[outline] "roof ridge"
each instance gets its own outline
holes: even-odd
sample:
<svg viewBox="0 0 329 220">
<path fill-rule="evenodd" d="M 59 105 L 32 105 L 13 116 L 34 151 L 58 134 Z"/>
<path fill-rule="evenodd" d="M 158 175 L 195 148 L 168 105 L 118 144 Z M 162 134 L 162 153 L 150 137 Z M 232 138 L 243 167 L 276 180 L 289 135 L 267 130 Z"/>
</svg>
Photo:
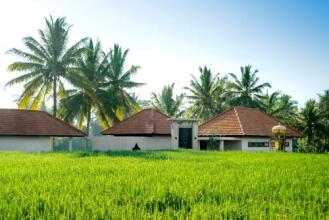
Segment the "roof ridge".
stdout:
<svg viewBox="0 0 329 220">
<path fill-rule="evenodd" d="M 157 134 L 170 134 L 170 122 L 168 121 L 169 117 L 154 108 L 150 108 L 148 109 L 144 109 L 126 119 L 107 129 L 101 132 L 101 134 L 106 135 L 115 135 L 142 134 L 146 134 L 150 135 Z"/>
<path fill-rule="evenodd" d="M 28 109 L 24 109 L 10 108 L 0 108 L 0 110 L 5 110 L 16 111 L 20 111 L 35 112 L 47 112 L 43 110 L 38 110 Z"/>
<path fill-rule="evenodd" d="M 240 117 L 239 115 L 236 107 L 234 107 L 234 111 L 238 120 L 239 124 L 240 127 L 243 135 L 245 135 L 246 134 L 244 130 L 243 126 L 241 122 Z"/>
<path fill-rule="evenodd" d="M 294 128 L 290 126 L 285 123 L 284 123 L 280 120 L 271 115 L 268 114 L 264 112 L 257 108 L 255 109 L 261 112 L 261 113 L 271 118 L 279 123 L 280 123 L 290 129 L 294 131 L 300 135 L 302 136 L 302 133 L 297 130 Z"/>
<path fill-rule="evenodd" d="M 156 112 L 162 114 L 162 115 L 168 117 L 166 118 L 170 118 L 168 115 L 155 108 L 150 108 L 148 109 L 152 109 Z"/>
<path fill-rule="evenodd" d="M 101 132 L 100 133 L 102 134 L 112 128 L 119 125 L 120 124 L 122 124 L 124 122 L 129 121 L 136 117 L 138 115 L 147 110 L 150 110 L 148 109 L 142 109 L 141 111 L 137 112 L 121 121 L 118 122 L 112 126 L 107 128 Z"/>
<path fill-rule="evenodd" d="M 234 106 L 234 108 L 239 109 L 258 109 L 258 107 L 252 107 L 238 106 Z"/>
<path fill-rule="evenodd" d="M 77 131 L 77 132 L 81 133 L 85 136 L 87 136 L 87 134 L 81 130 L 71 125 L 63 120 L 56 117 L 45 111 L 38 111 L 41 112 L 45 114 L 49 117 L 53 118 L 61 123 L 67 127 L 71 128 Z"/>
<path fill-rule="evenodd" d="M 73 137 L 88 136 L 84 132 L 64 121 L 56 117 L 45 111 L 25 109 L 0 109 L 0 117 L 4 120 L 4 124 L 8 124 L 7 129 L 2 129 L 1 134 L 15 135 L 30 136 L 54 136 Z M 6 121 L 7 113 L 9 117 L 7 122 Z M 13 123 L 12 125 L 8 123 Z"/>
<path fill-rule="evenodd" d="M 140 110 L 142 111 L 136 112 L 136 113 L 121 121 L 120 121 L 113 126 L 106 129 L 101 132 L 101 134 L 103 134 L 109 130 L 109 129 L 113 128 L 118 125 L 120 124 L 131 120 L 138 116 L 140 114 L 144 112 L 151 111 L 151 116 L 152 130 L 153 134 L 155 130 L 154 127 L 154 112 L 156 112 L 168 118 L 170 118 L 170 117 L 158 110 L 154 108 L 146 108 L 144 109 Z"/>
<path fill-rule="evenodd" d="M 278 119 L 265 113 L 258 108 L 233 107 L 233 108 L 223 112 L 207 122 L 203 123 L 199 128 L 199 134 L 204 135 L 212 135 L 209 133 L 213 133 L 217 135 L 232 135 L 236 136 L 240 135 L 245 136 L 267 136 L 271 135 L 270 129 L 281 121 Z M 288 136 L 295 137 L 300 137 L 302 134 L 295 129 L 287 125 L 288 133 L 287 138 Z M 225 120 L 221 121 L 222 118 L 225 118 Z M 281 123 L 284 125 L 287 123 Z M 223 123 L 227 122 L 228 124 Z"/>
<path fill-rule="evenodd" d="M 231 107 L 218 114 L 212 118 L 198 126 L 200 127 L 205 125 L 219 117 L 224 114 L 228 112 L 233 109 L 235 108 L 233 107 Z"/>
</svg>

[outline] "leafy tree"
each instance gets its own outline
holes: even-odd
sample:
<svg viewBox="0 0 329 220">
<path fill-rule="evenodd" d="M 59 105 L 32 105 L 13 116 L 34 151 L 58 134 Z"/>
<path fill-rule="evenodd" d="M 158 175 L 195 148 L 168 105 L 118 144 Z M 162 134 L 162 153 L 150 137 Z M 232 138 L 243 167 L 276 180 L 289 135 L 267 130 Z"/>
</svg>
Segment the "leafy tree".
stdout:
<svg viewBox="0 0 329 220">
<path fill-rule="evenodd" d="M 241 69 L 241 73 L 240 80 L 235 74 L 231 73 L 229 73 L 229 74 L 233 80 L 233 81 L 230 86 L 231 86 L 231 91 L 230 91 L 234 96 L 233 102 L 232 103 L 233 105 L 249 107 L 257 107 L 257 103 L 261 96 L 263 89 L 272 87 L 269 83 L 265 83 L 259 84 L 259 79 L 257 76 L 258 70 L 253 71 L 251 70 L 252 66 L 248 65 L 244 67 L 239 68 Z"/>
<path fill-rule="evenodd" d="M 291 99 L 291 96 L 284 94 L 279 93 L 281 92 L 274 92 L 271 94 L 267 94 L 260 97 L 258 103 L 259 108 L 268 114 L 277 118 L 283 121 L 288 124 L 293 125 L 293 127 L 296 122 L 297 114 L 298 113 L 297 102 Z"/>
<path fill-rule="evenodd" d="M 329 118 L 329 90 L 325 90 L 323 95 L 319 94 L 318 97 L 319 95 L 319 109 L 321 113 L 324 117 Z"/>
<path fill-rule="evenodd" d="M 139 105 L 141 109 L 145 109 L 150 108 L 152 107 L 151 100 L 144 99 L 140 99 L 140 98 L 137 94 L 133 92 L 133 93 L 130 94 L 133 100 L 135 101 L 132 101 L 139 104 L 137 105 Z"/>
<path fill-rule="evenodd" d="M 279 104 L 278 102 L 279 110 L 274 116 L 275 116 L 279 119 L 292 126 L 295 127 L 296 123 L 297 123 L 298 113 L 297 101 L 293 100 L 292 101 L 292 97 L 286 94 L 281 94 L 279 98 Z"/>
<path fill-rule="evenodd" d="M 277 114 L 280 110 L 279 105 L 279 98 L 280 92 L 273 92 L 272 94 L 268 94 L 268 93 L 260 98 L 259 103 L 258 103 L 261 110 L 262 110 L 266 113 L 273 116 L 273 115 Z"/>
<path fill-rule="evenodd" d="M 37 109 L 45 102 L 45 98 L 52 92 L 53 104 L 53 115 L 57 116 L 57 95 L 64 95 L 64 85 L 62 79 L 71 80 L 68 70 L 75 64 L 76 58 L 82 53 L 83 49 L 81 46 L 85 39 L 81 40 L 72 46 L 68 48 L 68 37 L 71 26 L 66 22 L 65 18 L 57 18 L 55 21 L 50 15 L 49 19 L 45 18 L 46 26 L 44 30 L 39 30 L 39 35 L 40 41 L 30 36 L 23 39 L 24 44 L 28 51 L 24 51 L 14 48 L 13 48 L 7 52 L 19 57 L 24 61 L 17 61 L 8 66 L 8 71 L 13 72 L 24 72 L 24 74 L 8 82 L 7 85 L 11 86 L 15 84 L 24 83 L 24 90 L 19 99 L 19 108 L 26 108 Z"/>
<path fill-rule="evenodd" d="M 86 133 L 89 135 L 91 118 L 93 109 L 100 114 L 105 114 L 102 109 L 102 104 L 97 96 L 97 95 L 102 88 L 102 84 L 105 78 L 108 64 L 107 55 L 102 51 L 101 44 L 98 40 L 95 45 L 91 38 L 85 46 L 85 51 L 78 59 L 75 68 L 70 69 L 71 78 L 74 82 L 75 88 L 70 90 L 65 90 L 65 97 L 61 101 L 62 118 L 66 121 L 72 124 L 75 120 L 78 121 L 78 127 L 81 128 L 86 127 Z"/>
<path fill-rule="evenodd" d="M 117 45 L 107 54 L 102 51 L 100 42 L 93 43 L 91 39 L 86 46 L 85 51 L 77 61 L 77 66 L 71 70 L 71 74 L 76 77 L 74 83 L 76 89 L 66 91 L 67 95 L 63 100 L 62 104 L 65 110 L 63 111 L 64 119 L 71 123 L 75 120 L 78 120 L 78 125 L 80 128 L 84 127 L 86 121 L 86 129 L 89 134 L 91 117 L 93 110 L 98 119 L 104 127 L 108 127 L 118 121 L 128 117 L 133 111 L 138 111 L 139 107 L 134 94 L 130 94 L 125 90 L 142 85 L 141 83 L 137 83 L 130 80 L 131 76 L 136 73 L 138 67 L 134 66 L 124 73 L 124 64 L 128 51 L 121 53 L 121 48 Z"/>
<path fill-rule="evenodd" d="M 321 117 L 321 123 L 323 127 L 321 130 L 321 135 L 323 138 L 323 142 L 322 144 L 324 149 L 323 150 L 329 151 L 329 90 L 325 90 L 323 95 L 318 95 L 319 97 L 319 109 Z"/>
<path fill-rule="evenodd" d="M 214 75 L 213 74 L 210 69 L 205 66 L 203 68 L 199 67 L 200 74 L 199 79 L 192 75 L 192 79 L 190 82 L 190 86 L 184 88 L 190 93 L 186 96 L 190 101 L 191 106 L 189 107 L 188 112 L 192 117 L 197 117 L 202 121 L 206 121 L 217 114 L 222 111 L 220 103 L 221 96 L 223 98 L 225 87 L 226 78 L 223 78 L 220 79 L 218 74 Z"/>
<path fill-rule="evenodd" d="M 304 134 L 308 135 L 307 136 L 307 143 L 309 147 L 313 144 L 314 144 L 319 134 L 319 130 L 321 129 L 320 118 L 320 114 L 318 110 L 317 103 L 313 100 L 308 100 L 305 105 L 305 106 L 301 111 L 301 117 L 303 124 L 304 130 Z"/>
<path fill-rule="evenodd" d="M 228 80 L 227 76 L 223 76 L 225 77 L 219 77 L 219 79 L 217 83 L 217 87 L 218 87 L 215 93 L 215 97 L 214 102 L 215 110 L 216 114 L 214 116 L 218 114 L 231 107 L 232 105 L 233 96 L 230 92 L 229 94 L 230 88 L 230 84 Z"/>
<path fill-rule="evenodd" d="M 124 119 L 126 116 L 130 115 L 135 112 L 140 110 L 140 106 L 132 94 L 127 91 L 145 84 L 137 82 L 130 80 L 136 74 L 140 67 L 135 65 L 131 66 L 128 70 L 125 70 L 125 63 L 127 56 L 129 52 L 129 49 L 122 51 L 122 48 L 116 43 L 113 48 L 110 52 L 108 62 L 109 62 L 106 76 L 105 80 L 101 85 L 105 88 L 99 91 L 98 96 L 104 107 L 104 111 L 105 115 L 101 115 L 101 122 L 105 127 L 109 127 L 111 123 L 112 124 Z"/>
<path fill-rule="evenodd" d="M 171 117 L 180 117 L 185 112 L 181 110 L 181 109 L 184 96 L 183 94 L 178 95 L 177 94 L 175 98 L 173 92 L 174 83 L 170 85 L 168 85 L 163 87 L 162 91 L 158 94 L 152 93 L 151 103 L 153 107 Z"/>
</svg>

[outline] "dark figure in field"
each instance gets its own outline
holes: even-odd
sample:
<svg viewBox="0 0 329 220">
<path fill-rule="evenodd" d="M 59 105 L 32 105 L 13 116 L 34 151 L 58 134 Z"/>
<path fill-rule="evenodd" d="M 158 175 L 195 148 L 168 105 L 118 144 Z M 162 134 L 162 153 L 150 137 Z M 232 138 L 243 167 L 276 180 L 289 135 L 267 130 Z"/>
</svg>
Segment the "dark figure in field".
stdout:
<svg viewBox="0 0 329 220">
<path fill-rule="evenodd" d="M 135 151 L 141 150 L 138 145 L 137 143 L 136 143 L 132 150 Z"/>
</svg>

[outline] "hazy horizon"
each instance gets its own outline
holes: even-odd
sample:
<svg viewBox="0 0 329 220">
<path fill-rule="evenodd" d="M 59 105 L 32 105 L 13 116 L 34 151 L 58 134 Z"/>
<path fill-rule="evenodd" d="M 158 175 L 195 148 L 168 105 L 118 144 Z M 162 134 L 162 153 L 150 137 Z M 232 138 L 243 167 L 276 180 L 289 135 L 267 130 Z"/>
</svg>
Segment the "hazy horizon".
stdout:
<svg viewBox="0 0 329 220">
<path fill-rule="evenodd" d="M 54 17 L 66 16 L 68 23 L 72 24 L 71 35 L 71 44 L 86 36 L 102 42 L 104 50 L 108 50 L 114 43 L 118 43 L 124 48 L 129 48 L 128 65 L 140 65 L 142 68 L 133 79 L 137 81 L 147 83 L 142 88 L 132 90 L 142 99 L 149 99 L 151 92 L 159 92 L 163 86 L 175 82 L 175 93 L 183 92 L 182 88 L 188 85 L 191 74 L 198 75 L 198 67 L 206 65 L 210 67 L 214 73 L 226 74 L 230 72 L 240 74 L 240 67 L 249 64 L 260 71 L 258 75 L 261 82 L 269 82 L 273 85 L 271 91 L 281 91 L 292 96 L 302 106 L 306 100 L 317 97 L 318 93 L 322 94 L 324 90 L 329 88 L 329 1 L 310 1 L 306 0 L 274 1 L 262 1 L 258 0 L 242 1 L 131 1 L 45 1 L 34 0 L 30 1 L 7 1 L 0 6 L 0 23 L 3 30 L 0 43 L 0 108 L 15 108 L 14 99 L 18 98 L 22 90 L 22 85 L 4 88 L 5 84 L 11 79 L 19 75 L 7 72 L 8 65 L 19 58 L 4 53 L 13 47 L 25 50 L 22 41 L 23 37 L 29 36 L 38 37 L 37 30 L 45 27 L 44 18 L 50 15 Z"/>
</svg>

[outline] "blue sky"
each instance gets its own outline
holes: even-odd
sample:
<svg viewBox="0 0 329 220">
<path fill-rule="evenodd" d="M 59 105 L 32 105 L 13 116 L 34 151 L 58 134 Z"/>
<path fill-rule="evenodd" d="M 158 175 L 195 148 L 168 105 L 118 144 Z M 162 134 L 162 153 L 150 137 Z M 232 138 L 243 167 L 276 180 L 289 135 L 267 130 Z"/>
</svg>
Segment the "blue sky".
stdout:
<svg viewBox="0 0 329 220">
<path fill-rule="evenodd" d="M 72 42 L 87 36 L 100 39 L 105 50 L 115 43 L 131 49 L 128 59 L 128 65 L 139 64 L 142 68 L 135 78 L 138 81 L 145 82 L 147 85 L 134 91 L 142 98 L 149 98 L 151 92 L 158 92 L 163 85 L 175 82 L 176 91 L 180 92 L 184 86 L 188 85 L 190 74 L 198 74 L 198 66 L 208 65 L 216 73 L 225 74 L 229 72 L 238 73 L 240 66 L 250 64 L 260 71 L 259 76 L 262 82 L 269 81 L 272 85 L 272 90 L 280 90 L 292 96 L 302 105 L 308 98 L 316 98 L 318 94 L 329 88 L 329 1 L 293 0 L 281 0 L 271 1 L 267 0 L 195 1 L 89 1 L 8 1 L 0 6 L 0 24 L 2 28 L 0 47 L 0 107 L 16 107 L 13 101 L 21 93 L 22 85 L 4 89 L 4 84 L 17 74 L 7 73 L 6 68 L 16 58 L 3 54 L 12 47 L 24 48 L 21 41 L 23 37 L 28 35 L 37 36 L 37 29 L 42 28 L 44 23 L 43 17 L 51 14 L 55 17 L 60 16 L 66 16 L 69 23 L 73 24 L 71 35 Z"/>
</svg>

